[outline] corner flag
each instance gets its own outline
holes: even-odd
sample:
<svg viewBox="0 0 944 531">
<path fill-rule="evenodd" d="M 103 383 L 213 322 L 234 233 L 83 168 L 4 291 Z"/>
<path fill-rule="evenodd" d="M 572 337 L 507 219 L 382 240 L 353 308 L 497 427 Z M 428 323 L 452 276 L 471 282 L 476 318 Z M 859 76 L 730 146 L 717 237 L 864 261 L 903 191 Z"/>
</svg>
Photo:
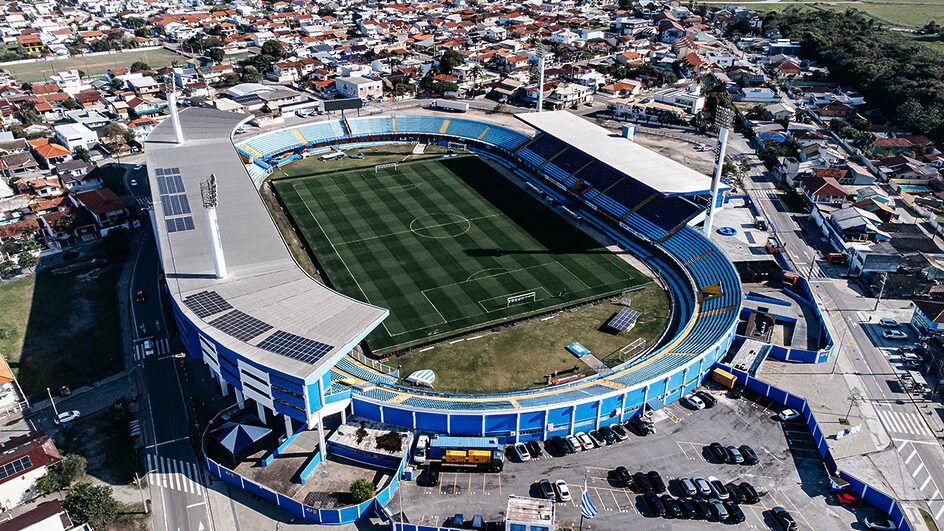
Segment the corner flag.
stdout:
<svg viewBox="0 0 944 531">
<path fill-rule="evenodd" d="M 581 514 L 584 518 L 591 519 L 596 515 L 598 511 L 594 506 L 591 501 L 588 493 L 586 481 L 585 482 L 581 499 Z"/>
</svg>

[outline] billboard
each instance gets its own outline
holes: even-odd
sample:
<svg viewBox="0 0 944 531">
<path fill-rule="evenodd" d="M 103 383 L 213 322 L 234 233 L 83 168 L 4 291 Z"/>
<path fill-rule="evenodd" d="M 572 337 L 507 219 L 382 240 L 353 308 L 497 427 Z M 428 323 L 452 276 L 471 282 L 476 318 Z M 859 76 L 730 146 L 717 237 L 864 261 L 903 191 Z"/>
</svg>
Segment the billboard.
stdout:
<svg viewBox="0 0 944 531">
<path fill-rule="evenodd" d="M 324 110 L 329 112 L 342 110 L 357 109 L 363 106 L 362 100 L 358 98 L 347 98 L 343 99 L 329 100 L 324 101 Z"/>
</svg>

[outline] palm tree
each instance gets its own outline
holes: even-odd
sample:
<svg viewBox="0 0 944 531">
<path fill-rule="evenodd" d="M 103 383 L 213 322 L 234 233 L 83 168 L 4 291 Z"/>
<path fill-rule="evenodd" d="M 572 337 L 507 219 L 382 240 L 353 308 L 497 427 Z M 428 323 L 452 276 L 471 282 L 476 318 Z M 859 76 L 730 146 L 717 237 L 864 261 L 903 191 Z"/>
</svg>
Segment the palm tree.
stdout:
<svg viewBox="0 0 944 531">
<path fill-rule="evenodd" d="M 469 71 L 469 75 L 472 79 L 474 89 L 478 90 L 478 78 L 481 76 L 483 71 L 480 65 L 476 64 Z"/>
</svg>

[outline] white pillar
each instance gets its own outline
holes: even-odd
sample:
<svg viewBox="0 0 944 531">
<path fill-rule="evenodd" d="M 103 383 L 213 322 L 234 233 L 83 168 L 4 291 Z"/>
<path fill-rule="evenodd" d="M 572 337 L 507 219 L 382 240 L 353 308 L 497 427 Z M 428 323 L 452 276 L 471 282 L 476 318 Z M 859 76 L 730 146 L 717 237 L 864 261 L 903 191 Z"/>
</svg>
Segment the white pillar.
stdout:
<svg viewBox="0 0 944 531">
<path fill-rule="evenodd" d="M 379 409 L 380 415 L 380 422 L 382 423 L 386 422 L 384 420 L 384 408 L 382 405 Z M 320 411 L 319 413 L 319 418 L 320 416 Z"/>
<path fill-rule="evenodd" d="M 683 374 L 683 392 L 688 383 L 688 377 L 690 366 L 684 369 Z"/>
<path fill-rule="evenodd" d="M 264 405 L 258 402 L 256 402 L 257 406 L 257 412 L 260 419 L 264 422 L 266 422 L 266 411 Z"/>
<path fill-rule="evenodd" d="M 319 442 L 319 449 L 322 455 L 322 460 L 326 455 L 325 442 L 324 437 L 323 418 L 321 413 L 319 409 L 318 416 L 318 423 L 317 423 Z"/>
<path fill-rule="evenodd" d="M 222 247 L 218 221 L 215 207 L 208 207 L 204 209 L 211 242 L 211 248 L 216 278 L 220 279 L 225 278 L 228 274 Z"/>
<path fill-rule="evenodd" d="M 520 412 L 518 412 L 517 414 L 516 412 L 515 433 L 515 443 L 519 442 L 520 436 Z"/>
<path fill-rule="evenodd" d="M 549 410 L 545 409 L 543 413 L 544 413 L 543 424 L 543 430 L 542 439 L 547 439 L 548 427 Z"/>
<path fill-rule="evenodd" d="M 243 395 L 242 391 L 238 389 L 235 389 L 235 394 L 238 407 L 241 410 L 245 408 L 244 396 Z"/>
<path fill-rule="evenodd" d="M 482 417 L 481 428 L 481 434 L 484 438 L 485 434 L 485 416 L 483 413 Z"/>
<path fill-rule="evenodd" d="M 572 406 L 571 407 L 571 417 L 570 421 L 569 434 L 572 435 L 574 434 L 575 424 L 576 405 Z"/>
<path fill-rule="evenodd" d="M 599 425 L 601 413 L 602 405 L 602 400 L 598 400 L 596 410 L 596 414 L 595 425 L 594 429 L 599 429 Z"/>
<path fill-rule="evenodd" d="M 648 397 L 650 386 L 646 385 L 644 389 L 644 394 L 642 407 L 642 411 L 645 412 L 645 409 L 648 401 Z"/>
<path fill-rule="evenodd" d="M 416 430 L 416 414 L 415 410 L 411 410 L 412 429 L 415 430 Z"/>
<path fill-rule="evenodd" d="M 176 102 L 176 90 L 171 90 L 167 95 L 169 111 L 175 137 L 175 142 L 178 144 L 184 143 L 184 138 L 181 127 Z"/>
<path fill-rule="evenodd" d="M 341 424 L 345 424 L 346 422 L 346 405 L 345 407 L 341 409 L 340 413 L 341 417 Z"/>
<path fill-rule="evenodd" d="M 664 391 L 662 397 L 663 402 L 666 400 L 669 395 L 669 388 L 670 378 L 666 378 L 664 382 Z"/>
<path fill-rule="evenodd" d="M 706 238 L 710 238 L 712 224 L 718 198 L 719 184 L 723 167 L 728 133 L 728 127 L 722 127 L 719 136 L 719 150 L 717 162 L 712 182 L 711 197 L 711 201 L 704 225 L 704 234 Z"/>
<path fill-rule="evenodd" d="M 541 55 L 539 58 L 538 67 L 539 71 L 538 92 L 538 97 L 537 101 L 536 112 L 542 112 L 543 103 L 544 95 L 544 51 L 540 50 Z"/>
<path fill-rule="evenodd" d="M 620 423 L 624 422 L 625 411 L 626 407 L 626 398 L 628 393 L 624 393 L 621 397 L 621 401 L 619 421 Z"/>
<path fill-rule="evenodd" d="M 292 421 L 291 417 L 288 416 L 283 414 L 285 424 L 286 434 L 287 437 L 291 437 L 293 434 L 293 430 Z"/>
<path fill-rule="evenodd" d="M 222 396 L 228 396 L 228 384 L 222 376 L 221 373 L 219 376 L 218 374 L 221 391 Z"/>
<path fill-rule="evenodd" d="M 451 427 L 451 414 L 448 414 L 447 412 L 447 434 L 450 434 L 450 436 L 452 432 Z"/>
</svg>

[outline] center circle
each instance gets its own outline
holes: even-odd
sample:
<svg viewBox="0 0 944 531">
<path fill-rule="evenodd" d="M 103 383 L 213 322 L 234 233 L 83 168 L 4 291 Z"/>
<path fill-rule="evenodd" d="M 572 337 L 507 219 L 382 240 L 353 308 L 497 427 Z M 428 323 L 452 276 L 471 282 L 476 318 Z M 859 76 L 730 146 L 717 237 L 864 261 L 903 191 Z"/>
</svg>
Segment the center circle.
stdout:
<svg viewBox="0 0 944 531">
<path fill-rule="evenodd" d="M 466 218 L 458 214 L 448 213 L 431 213 L 415 218 L 410 224 L 410 230 L 418 236 L 426 238 L 437 239 L 445 239 L 454 238 L 468 232 L 471 228 L 471 222 Z"/>
</svg>

